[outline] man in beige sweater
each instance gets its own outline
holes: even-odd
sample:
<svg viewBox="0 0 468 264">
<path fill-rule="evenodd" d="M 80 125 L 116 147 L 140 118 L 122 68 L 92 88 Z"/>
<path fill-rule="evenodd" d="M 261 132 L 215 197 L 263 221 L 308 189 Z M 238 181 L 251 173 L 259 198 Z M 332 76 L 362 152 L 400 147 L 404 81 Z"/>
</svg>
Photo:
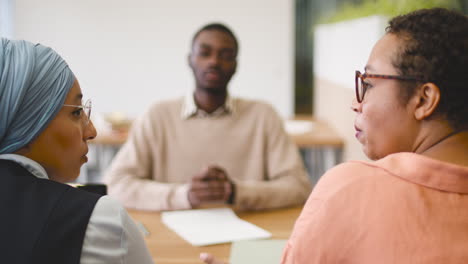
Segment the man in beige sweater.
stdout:
<svg viewBox="0 0 468 264">
<path fill-rule="evenodd" d="M 255 210 L 290 206 L 303 203 L 312 189 L 296 146 L 291 141 L 284 129 L 282 120 L 270 105 L 262 102 L 229 97 L 227 86 L 236 69 L 237 63 L 238 43 L 232 31 L 222 24 L 209 24 L 198 31 L 192 41 L 192 49 L 188 59 L 195 78 L 195 90 L 185 97 L 155 104 L 133 124 L 128 140 L 116 156 L 104 178 L 109 188 L 109 194 L 116 197 L 128 207 L 146 210 L 172 210 L 193 208 L 205 203 L 218 202 L 228 203 L 242 209 Z"/>
</svg>

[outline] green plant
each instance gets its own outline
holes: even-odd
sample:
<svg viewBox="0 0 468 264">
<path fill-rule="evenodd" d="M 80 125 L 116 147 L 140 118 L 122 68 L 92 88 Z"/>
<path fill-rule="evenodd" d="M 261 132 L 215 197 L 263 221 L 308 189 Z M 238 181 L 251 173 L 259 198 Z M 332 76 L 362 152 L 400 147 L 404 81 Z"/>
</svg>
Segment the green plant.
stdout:
<svg viewBox="0 0 468 264">
<path fill-rule="evenodd" d="M 455 9 L 460 9 L 461 5 L 459 0 L 364 0 L 359 4 L 355 4 L 346 2 L 339 8 L 337 12 L 327 17 L 322 17 L 320 20 L 321 23 L 331 23 L 363 17 L 375 15 L 395 16 L 413 11 L 417 9 L 425 8 L 440 7 Z"/>
</svg>

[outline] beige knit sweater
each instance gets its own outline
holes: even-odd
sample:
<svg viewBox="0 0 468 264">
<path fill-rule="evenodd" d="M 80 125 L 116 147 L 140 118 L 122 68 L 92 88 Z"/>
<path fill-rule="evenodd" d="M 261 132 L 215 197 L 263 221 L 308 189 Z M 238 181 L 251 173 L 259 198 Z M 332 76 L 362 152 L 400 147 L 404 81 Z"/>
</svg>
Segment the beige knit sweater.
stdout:
<svg viewBox="0 0 468 264">
<path fill-rule="evenodd" d="M 235 113 L 214 117 L 193 117 L 186 119 L 180 117 L 184 98 L 155 104 L 142 116 L 133 125 L 128 139 L 115 158 L 104 178 L 109 188 L 109 194 L 117 198 L 127 207 L 146 210 L 173 210 L 190 208 L 188 197 L 188 181 L 206 165 L 217 165 L 223 167 L 236 186 L 235 205 L 243 209 L 254 210 L 289 206 L 303 203 L 311 191 L 311 187 L 297 148 L 286 133 L 281 119 L 270 105 L 261 102 L 235 98 L 232 101 L 236 109 Z"/>
</svg>

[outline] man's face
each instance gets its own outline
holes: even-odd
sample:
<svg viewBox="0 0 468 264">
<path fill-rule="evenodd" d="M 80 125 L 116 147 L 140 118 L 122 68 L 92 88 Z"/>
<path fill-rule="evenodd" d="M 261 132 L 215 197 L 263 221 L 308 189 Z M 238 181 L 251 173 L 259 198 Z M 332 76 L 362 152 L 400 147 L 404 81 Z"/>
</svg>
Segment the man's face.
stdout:
<svg viewBox="0 0 468 264">
<path fill-rule="evenodd" d="M 226 91 L 228 83 L 236 70 L 237 62 L 236 58 L 237 54 L 236 45 L 234 39 L 228 34 L 224 32 L 216 30 L 205 30 L 200 33 L 195 40 L 192 47 L 192 51 L 189 57 L 189 64 L 194 74 L 196 82 L 196 88 L 206 90 L 213 93 Z"/>
</svg>

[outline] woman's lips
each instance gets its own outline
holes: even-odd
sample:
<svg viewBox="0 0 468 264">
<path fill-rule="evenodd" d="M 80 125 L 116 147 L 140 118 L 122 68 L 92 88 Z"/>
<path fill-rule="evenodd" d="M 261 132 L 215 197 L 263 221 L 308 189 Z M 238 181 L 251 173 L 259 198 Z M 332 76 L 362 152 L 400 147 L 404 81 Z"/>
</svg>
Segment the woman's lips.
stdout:
<svg viewBox="0 0 468 264">
<path fill-rule="evenodd" d="M 88 160 L 87 153 L 88 155 L 88 150 L 87 148 L 84 154 L 81 159 L 83 162 L 84 163 L 86 163 Z"/>
<path fill-rule="evenodd" d="M 356 126 L 355 125 L 356 134 L 355 132 L 355 137 L 359 140 L 360 137 L 362 132 L 361 129 L 360 129 Z"/>
</svg>

